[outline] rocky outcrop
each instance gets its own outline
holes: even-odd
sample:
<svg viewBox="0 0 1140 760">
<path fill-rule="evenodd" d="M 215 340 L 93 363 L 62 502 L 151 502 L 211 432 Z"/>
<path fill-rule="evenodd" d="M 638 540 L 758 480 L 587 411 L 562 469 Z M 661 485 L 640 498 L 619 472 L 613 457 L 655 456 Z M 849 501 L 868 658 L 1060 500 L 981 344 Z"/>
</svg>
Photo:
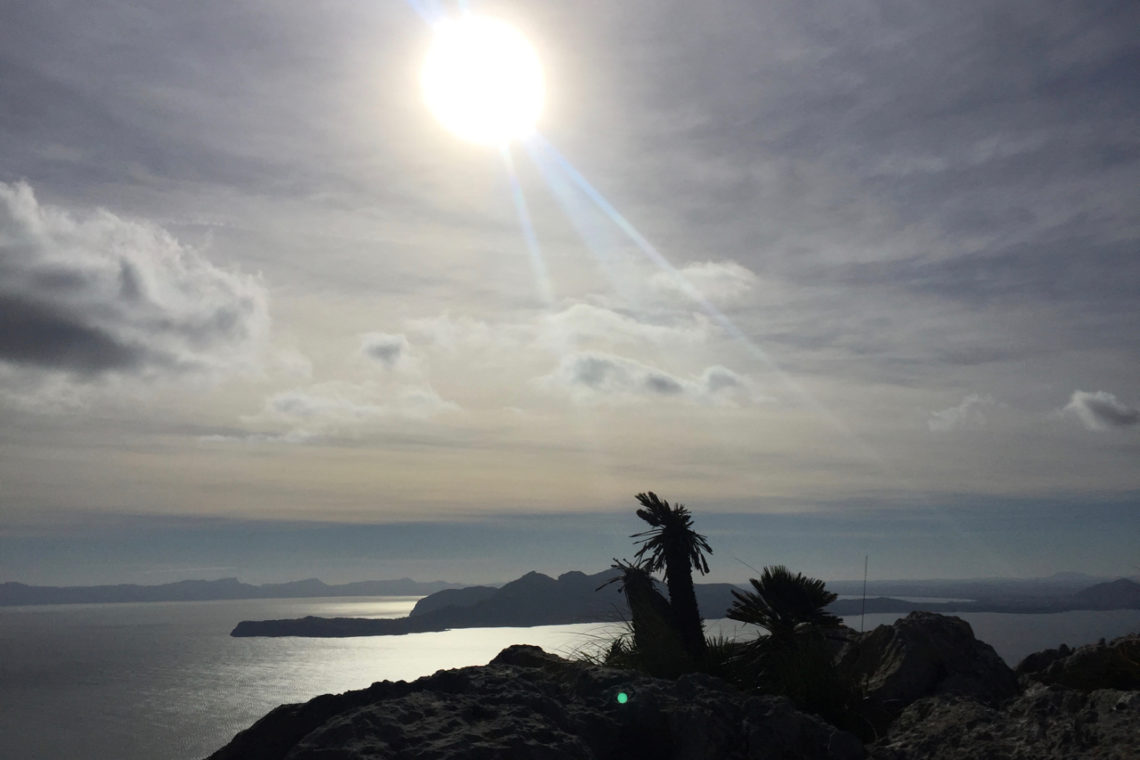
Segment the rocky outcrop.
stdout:
<svg viewBox="0 0 1140 760">
<path fill-rule="evenodd" d="M 1007 760 L 1131 760 L 1140 757 L 1140 694 L 1134 691 L 1098 690 L 1086 693 L 1037 685 L 999 709 L 956 697 L 936 697 L 919 700 L 904 711 L 884 740 L 871 747 L 869 756 L 874 760 L 978 760 L 996 758 Z"/>
<path fill-rule="evenodd" d="M 654 759 L 793 760 L 854 760 L 865 755 L 860 741 L 816 718 L 799 712 L 785 698 L 744 696 L 713 677 L 693 674 L 668 682 L 625 671 L 567 661 L 526 645 L 505 650 L 487 666 L 444 671 L 411 683 L 380 682 L 364 690 L 320 697 L 305 704 L 278 707 L 212 756 L 209 760 L 351 760 L 369 758 L 432 760 L 482 760 L 501 757 L 528 760 Z"/>
<path fill-rule="evenodd" d="M 1029 685 L 1023 693 L 999 705 L 983 703 L 958 696 L 927 697 L 907 706 L 891 727 L 888 735 L 871 748 L 870 756 L 876 760 L 972 760 L 976 758 L 1007 758 L 1014 760 L 1129 760 L 1140 756 L 1140 696 L 1136 656 L 1140 651 L 1140 635 L 1132 635 L 1073 650 L 1065 646 L 1030 655 L 1017 666 L 1023 683 Z"/>
<path fill-rule="evenodd" d="M 784 697 L 745 695 L 712 676 L 692 673 L 670 682 L 632 672 L 567 661 L 531 646 L 508 648 L 487 666 L 439 672 L 413 682 L 381 682 L 363 690 L 319 697 L 305 704 L 280 706 L 212 756 L 209 760 L 411 760 L 478 760 L 504 758 L 527 760 L 659 759 L 712 760 L 863 758 L 865 749 L 855 737 L 797 709 Z M 977 640 L 966 622 L 929 613 L 917 613 L 863 635 L 841 629 L 840 667 L 863 685 L 867 700 L 841 719 L 876 742 L 866 747 L 872 760 L 1131 760 L 1140 756 L 1140 692 L 1111 687 L 1135 682 L 1120 662 L 1135 664 L 1140 634 L 1074 650 L 1064 647 L 1029 657 L 1019 667 L 1025 691 L 991 647 Z"/>
<path fill-rule="evenodd" d="M 1016 671 L 1023 679 L 1083 691 L 1101 689 L 1140 690 L 1140 634 L 1131 634 L 1107 643 L 1103 640 L 1096 644 L 1083 646 L 1073 650 L 1065 646 L 1027 656 L 1017 667 Z"/>
<path fill-rule="evenodd" d="M 840 671 L 863 688 L 866 696 L 865 715 L 876 731 L 881 732 L 910 704 L 922 698 L 937 695 L 957 695 L 989 705 L 994 705 L 1018 693 L 1018 679 L 991 646 L 976 639 L 969 624 L 960 619 L 926 612 L 913 612 L 904 618 L 854 638 L 845 646 L 839 657 Z"/>
</svg>

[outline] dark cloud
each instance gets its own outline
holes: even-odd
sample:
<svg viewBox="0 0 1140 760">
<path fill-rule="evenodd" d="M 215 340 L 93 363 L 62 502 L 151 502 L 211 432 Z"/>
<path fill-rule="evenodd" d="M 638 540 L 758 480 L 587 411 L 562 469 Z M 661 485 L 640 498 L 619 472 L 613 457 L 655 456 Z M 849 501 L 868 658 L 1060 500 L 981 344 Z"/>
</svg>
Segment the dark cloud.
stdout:
<svg viewBox="0 0 1140 760">
<path fill-rule="evenodd" d="M 675 395 L 683 393 L 684 388 L 680 382 L 673 378 L 667 375 L 659 373 L 650 373 L 645 378 L 644 383 L 646 388 L 655 393 L 666 395 Z"/>
<path fill-rule="evenodd" d="M 699 403 L 750 403 L 756 400 L 745 380 L 731 370 L 718 365 L 706 368 L 697 378 L 680 377 L 623 356 L 594 352 L 578 352 L 563 357 L 557 369 L 540 381 L 549 388 L 567 392 L 573 398 L 583 401 L 633 401 L 646 398 L 676 398 Z"/>
<path fill-rule="evenodd" d="M 574 358 L 570 364 L 568 378 L 572 383 L 586 386 L 592 388 L 600 388 L 608 378 L 622 372 L 620 363 L 611 358 L 594 355 L 582 355 Z"/>
<path fill-rule="evenodd" d="M 143 362 L 145 350 L 121 343 L 108 333 L 88 324 L 73 315 L 53 311 L 50 307 L 32 302 L 18 296 L 0 293 L 0 358 L 13 363 L 52 369 L 66 370 L 85 374 L 117 369 L 131 369 Z"/>
<path fill-rule="evenodd" d="M 196 371 L 219 369 L 242 362 L 242 352 L 267 331 L 268 322 L 265 292 L 256 280 L 220 270 L 157 228 L 125 220 L 104 211 L 79 220 L 60 210 L 40 205 L 29 186 L 0 184 L 0 362 L 24 368 L 64 371 L 81 377 L 109 372 Z"/>
<path fill-rule="evenodd" d="M 1103 391 L 1089 392 L 1076 390 L 1063 411 L 1074 414 L 1089 430 L 1102 430 L 1127 428 L 1140 424 L 1140 410 L 1121 402 L 1114 394 Z"/>
<path fill-rule="evenodd" d="M 408 350 L 408 342 L 405 336 L 401 334 L 391 334 L 374 332 L 362 335 L 361 352 L 367 357 L 378 362 L 388 368 L 395 367 Z"/>
<path fill-rule="evenodd" d="M 734 372 L 722 366 L 709 367 L 704 373 L 703 378 L 703 384 L 709 393 L 715 393 L 722 390 L 738 388 L 743 385 L 741 378 Z"/>
</svg>

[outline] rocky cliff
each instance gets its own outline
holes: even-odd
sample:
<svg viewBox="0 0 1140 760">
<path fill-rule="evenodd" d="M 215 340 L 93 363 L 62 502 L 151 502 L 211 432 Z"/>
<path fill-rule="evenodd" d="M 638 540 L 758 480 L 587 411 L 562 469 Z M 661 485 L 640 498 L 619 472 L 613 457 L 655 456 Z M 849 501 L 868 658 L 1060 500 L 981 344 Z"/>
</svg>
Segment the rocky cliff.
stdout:
<svg viewBox="0 0 1140 760">
<path fill-rule="evenodd" d="M 977 669 L 991 667 L 985 654 L 967 668 L 971 675 L 964 679 L 956 675 L 944 678 L 941 686 L 926 691 L 912 690 L 881 739 L 868 747 L 872 760 L 972 760 L 976 758 L 1003 758 L 1033 760 L 1132 760 L 1140 755 L 1140 643 L 1138 634 L 1073 650 L 1065 646 L 1028 656 L 1016 669 L 1020 684 L 1010 684 L 1009 675 L 995 668 L 986 676 Z M 926 620 L 922 629 L 934 632 L 953 618 Z M 897 658 L 884 658 L 885 672 L 896 671 Z M 934 653 L 932 661 L 947 662 L 946 656 Z"/>
<path fill-rule="evenodd" d="M 411 683 L 380 682 L 364 690 L 319 697 L 304 704 L 278 707 L 213 755 L 209 760 L 411 760 L 489 760 L 495 758 L 530 760 L 722 760 L 862 758 L 877 760 L 964 760 L 968 758 L 1127 759 L 1140 757 L 1140 693 L 1134 680 L 1140 635 L 1075 650 L 1064 648 L 1030 656 L 1014 674 L 963 620 L 929 613 L 917 613 L 862 635 L 849 631 L 836 665 L 859 684 L 864 697 L 860 713 L 870 745 L 814 716 L 803 713 L 783 697 L 744 693 L 709 675 L 691 674 L 674 681 L 654 679 L 633 672 L 568 661 L 529 646 L 509 647 L 488 665 L 441 672 Z"/>
<path fill-rule="evenodd" d="M 398 760 L 589 760 L 690 759 L 855 760 L 865 755 L 857 738 L 796 710 L 786 698 L 742 695 L 715 678 L 694 674 L 669 682 L 631 672 L 566 661 L 529 645 L 508 648 L 488 665 L 441 672 L 413 683 L 378 683 L 365 690 L 321 697 L 304 704 L 278 707 L 212 756 L 210 760 L 360 760 L 367 758 Z"/>
</svg>

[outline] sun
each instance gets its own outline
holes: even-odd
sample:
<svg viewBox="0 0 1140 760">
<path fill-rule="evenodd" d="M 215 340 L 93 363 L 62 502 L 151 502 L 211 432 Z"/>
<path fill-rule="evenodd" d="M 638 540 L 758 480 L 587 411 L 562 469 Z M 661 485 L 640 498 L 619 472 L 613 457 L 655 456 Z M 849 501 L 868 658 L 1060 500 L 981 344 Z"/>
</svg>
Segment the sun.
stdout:
<svg viewBox="0 0 1140 760">
<path fill-rule="evenodd" d="M 520 32 L 504 22 L 486 17 L 466 15 L 461 18 L 443 22 L 436 27 L 435 36 L 423 66 L 421 80 L 425 102 L 442 124 L 461 138 L 481 144 L 501 146 L 533 132 L 544 102 L 544 86 L 541 67 L 534 49 Z"/>
</svg>

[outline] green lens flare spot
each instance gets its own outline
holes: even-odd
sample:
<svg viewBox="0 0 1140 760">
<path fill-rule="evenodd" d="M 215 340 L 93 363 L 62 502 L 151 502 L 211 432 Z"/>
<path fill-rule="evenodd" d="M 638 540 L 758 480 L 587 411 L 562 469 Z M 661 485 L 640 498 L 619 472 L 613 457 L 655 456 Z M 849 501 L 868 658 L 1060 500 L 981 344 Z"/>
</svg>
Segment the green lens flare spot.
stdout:
<svg viewBox="0 0 1140 760">
<path fill-rule="evenodd" d="M 629 699 L 629 695 L 625 692 L 619 692 L 616 697 L 618 704 L 626 704 Z"/>
</svg>

